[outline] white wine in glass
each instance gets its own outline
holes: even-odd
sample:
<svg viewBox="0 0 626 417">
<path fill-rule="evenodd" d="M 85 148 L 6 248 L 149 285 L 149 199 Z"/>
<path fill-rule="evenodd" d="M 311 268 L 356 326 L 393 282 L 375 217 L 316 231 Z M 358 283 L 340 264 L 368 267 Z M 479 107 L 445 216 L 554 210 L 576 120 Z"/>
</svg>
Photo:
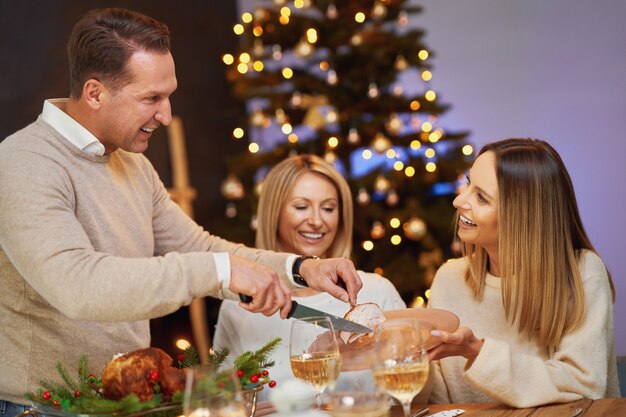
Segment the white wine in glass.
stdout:
<svg viewBox="0 0 626 417">
<path fill-rule="evenodd" d="M 377 362 L 375 367 L 374 376 L 380 387 L 402 404 L 404 416 L 408 417 L 412 400 L 424 387 L 428 379 L 429 366 L 427 353 L 424 349 L 420 331 L 420 320 L 401 320 L 391 319 L 378 326 L 375 332 Z"/>
<path fill-rule="evenodd" d="M 290 360 L 292 371 L 295 377 L 308 383 L 315 389 L 318 407 L 321 405 L 321 394 L 328 387 L 333 385 L 339 375 L 341 364 L 340 355 L 336 335 L 331 322 L 327 317 L 312 317 L 307 319 L 293 320 L 290 337 Z"/>
</svg>

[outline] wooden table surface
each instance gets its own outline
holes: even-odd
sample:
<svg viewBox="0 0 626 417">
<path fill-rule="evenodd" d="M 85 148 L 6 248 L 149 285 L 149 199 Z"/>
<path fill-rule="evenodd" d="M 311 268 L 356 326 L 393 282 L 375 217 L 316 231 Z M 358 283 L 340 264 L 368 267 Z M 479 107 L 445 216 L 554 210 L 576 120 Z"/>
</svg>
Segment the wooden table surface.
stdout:
<svg viewBox="0 0 626 417">
<path fill-rule="evenodd" d="M 520 409 L 506 406 L 501 404 L 489 403 L 455 404 L 430 404 L 426 406 L 414 406 L 411 412 L 415 412 L 425 407 L 429 407 L 429 412 L 426 416 L 445 410 L 460 409 L 466 410 L 461 417 L 572 417 L 577 409 L 582 409 L 578 417 L 626 417 L 626 398 L 609 398 L 611 399 L 590 400 L 586 399 L 568 403 Z M 260 402 L 255 417 L 262 417 L 276 412 L 269 402 Z M 391 413 L 391 417 L 403 417 L 401 406 L 394 406 Z"/>
<path fill-rule="evenodd" d="M 583 409 L 577 417 L 626 417 L 626 398 L 607 398 L 609 399 L 591 400 L 586 399 L 563 404 L 549 405 L 538 407 L 519 409 L 513 408 L 499 404 L 489 403 L 459 404 L 431 404 L 427 406 L 429 409 L 427 416 L 440 411 L 455 409 L 461 409 L 465 410 L 461 417 L 571 417 L 578 408 Z M 401 409 L 395 410 L 396 407 L 392 407 L 392 417 L 402 417 Z M 414 407 L 414 412 L 423 407 Z"/>
</svg>

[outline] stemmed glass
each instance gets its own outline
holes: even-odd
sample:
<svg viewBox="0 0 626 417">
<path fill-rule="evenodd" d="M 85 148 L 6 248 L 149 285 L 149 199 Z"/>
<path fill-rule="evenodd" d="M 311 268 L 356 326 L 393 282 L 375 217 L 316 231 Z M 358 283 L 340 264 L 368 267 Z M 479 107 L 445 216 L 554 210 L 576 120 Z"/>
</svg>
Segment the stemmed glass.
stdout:
<svg viewBox="0 0 626 417">
<path fill-rule="evenodd" d="M 334 386 L 328 389 L 329 406 L 332 417 L 386 417 L 390 414 L 389 397 L 376 382 L 373 371 L 373 367 L 376 360 L 376 355 L 372 350 L 362 349 L 353 352 L 349 361 L 343 361 L 341 372 Z"/>
<path fill-rule="evenodd" d="M 339 374 L 341 362 L 337 338 L 330 319 L 326 317 L 311 317 L 294 321 L 292 324 L 289 344 L 291 368 L 295 377 L 309 383 L 316 392 L 317 406 L 321 407 L 321 395 L 326 388 L 333 385 Z"/>
<path fill-rule="evenodd" d="M 384 322 L 375 329 L 375 347 L 377 358 L 374 373 L 377 382 L 383 390 L 396 399 L 402 404 L 405 417 L 409 417 L 411 404 L 415 396 L 422 390 L 428 379 L 429 368 L 428 357 L 423 345 L 420 329 L 420 320 L 400 320 L 392 319 Z"/>
<path fill-rule="evenodd" d="M 188 369 L 186 380 L 183 403 L 183 412 L 186 417 L 247 417 L 246 403 L 243 399 L 238 378 L 233 369 L 222 371 L 217 370 L 214 366 L 205 365 Z"/>
</svg>

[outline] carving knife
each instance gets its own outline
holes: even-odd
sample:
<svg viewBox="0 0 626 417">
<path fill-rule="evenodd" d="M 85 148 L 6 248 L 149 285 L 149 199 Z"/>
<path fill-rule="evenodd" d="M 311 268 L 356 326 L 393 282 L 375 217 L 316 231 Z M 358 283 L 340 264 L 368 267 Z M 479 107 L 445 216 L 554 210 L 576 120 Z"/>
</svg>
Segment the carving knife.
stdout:
<svg viewBox="0 0 626 417">
<path fill-rule="evenodd" d="M 292 307 L 286 318 L 292 318 L 300 319 L 318 316 L 328 317 L 330 320 L 334 329 L 335 330 L 356 333 L 371 333 L 372 329 L 354 322 L 342 318 L 301 304 L 293 300 L 292 301 Z M 242 302 L 247 303 L 252 301 L 251 297 L 243 294 L 239 294 L 239 297 Z M 326 323 L 320 323 L 322 326 Z"/>
</svg>

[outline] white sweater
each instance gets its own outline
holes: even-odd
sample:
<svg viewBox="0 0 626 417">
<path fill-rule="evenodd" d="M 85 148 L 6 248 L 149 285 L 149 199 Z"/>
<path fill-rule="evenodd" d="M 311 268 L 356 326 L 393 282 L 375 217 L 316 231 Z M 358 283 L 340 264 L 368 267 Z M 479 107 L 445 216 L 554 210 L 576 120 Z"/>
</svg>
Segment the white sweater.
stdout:
<svg viewBox="0 0 626 417">
<path fill-rule="evenodd" d="M 433 363 L 434 388 L 429 401 L 435 403 L 461 403 L 494 401 L 521 408 L 550 403 L 561 403 L 586 398 L 619 397 L 614 340 L 614 332 L 611 294 L 605 266 L 595 253 L 584 251 L 579 265 L 583 278 L 586 303 L 586 313 L 581 327 L 564 336 L 558 349 L 553 352 L 540 348 L 510 325 L 505 318 L 499 278 L 488 275 L 483 300 L 477 301 L 464 281 L 465 259 L 457 259 L 443 265 L 438 272 L 431 288 L 430 307 L 448 310 L 458 315 L 462 326 L 470 327 L 478 338 L 485 338 L 482 350 L 469 369 L 465 370 L 467 360 L 461 357 L 449 357 Z"/>
</svg>

